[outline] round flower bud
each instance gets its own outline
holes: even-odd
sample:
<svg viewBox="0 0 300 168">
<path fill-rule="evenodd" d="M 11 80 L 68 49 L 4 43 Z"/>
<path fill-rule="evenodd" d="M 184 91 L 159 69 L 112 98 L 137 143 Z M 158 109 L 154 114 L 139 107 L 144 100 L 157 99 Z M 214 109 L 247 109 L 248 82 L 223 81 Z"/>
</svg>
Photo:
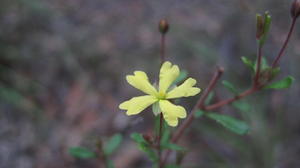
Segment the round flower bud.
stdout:
<svg viewBox="0 0 300 168">
<path fill-rule="evenodd" d="M 161 19 L 159 22 L 159 31 L 163 34 L 167 33 L 169 29 L 169 25 L 166 19 Z"/>
<path fill-rule="evenodd" d="M 300 13 L 300 0 L 294 0 L 294 3 L 293 1 L 291 8 L 291 12 L 290 10 L 292 18 L 296 18 L 299 17 Z"/>
</svg>

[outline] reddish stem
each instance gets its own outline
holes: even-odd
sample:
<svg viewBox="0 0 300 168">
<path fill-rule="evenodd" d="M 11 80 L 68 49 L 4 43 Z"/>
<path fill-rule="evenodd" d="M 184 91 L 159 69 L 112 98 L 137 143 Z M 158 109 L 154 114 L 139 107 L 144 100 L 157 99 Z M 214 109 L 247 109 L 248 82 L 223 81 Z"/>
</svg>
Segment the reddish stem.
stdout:
<svg viewBox="0 0 300 168">
<path fill-rule="evenodd" d="M 162 159 L 161 154 L 162 156 L 161 143 L 162 132 L 163 122 L 163 115 L 164 114 L 160 113 L 160 123 L 158 135 L 157 142 L 158 149 L 157 147 L 158 155 L 159 161 L 158 159 L 159 168 L 163 168 Z M 165 33 L 161 33 L 161 37 L 160 50 L 160 60 L 161 66 L 165 61 Z"/>
<path fill-rule="evenodd" d="M 183 122 L 175 133 L 172 138 L 172 142 L 176 143 L 177 141 L 182 135 L 186 129 L 192 122 L 193 121 L 195 112 L 204 105 L 204 103 L 207 97 L 211 91 L 215 86 L 217 82 L 220 78 L 224 71 L 224 69 L 219 67 L 218 68 L 218 69 L 214 74 L 210 82 L 209 83 L 207 88 L 199 99 L 198 101 L 192 110 L 190 114 L 187 119 Z"/>
<path fill-rule="evenodd" d="M 260 90 L 264 87 L 259 82 L 262 54 L 262 46 L 259 46 L 258 50 L 257 71 L 254 80 L 254 84 L 251 88 L 232 98 L 220 101 L 214 104 L 208 106 L 204 106 L 204 103 L 208 95 L 215 86 L 220 77 L 223 72 L 223 70 L 219 68 L 217 72 L 214 75 L 209 84 L 207 88 L 194 107 L 191 113 L 185 121 L 180 126 L 176 132 L 174 134 L 171 140 L 175 144 L 183 134 L 186 129 L 189 125 L 190 126 L 194 118 L 194 114 L 198 109 L 207 110 L 207 111 L 216 109 L 233 102 L 241 99 L 256 92 Z M 297 17 L 294 17 L 291 25 L 286 39 L 278 55 L 274 61 L 271 68 L 275 68 L 278 64 L 278 63 L 284 52 L 290 39 L 292 33 L 294 29 Z M 163 166 L 167 160 L 171 152 L 169 149 L 166 154 L 164 159 L 160 165 L 160 166 L 164 167 Z M 162 41 L 164 40 L 163 38 Z"/>
<path fill-rule="evenodd" d="M 161 65 L 165 62 L 166 58 L 165 53 L 165 35 L 163 32 L 161 35 L 161 40 L 160 53 L 160 57 Z"/>
<path fill-rule="evenodd" d="M 221 101 L 211 105 L 204 107 L 203 110 L 207 110 L 207 111 L 216 109 L 228 104 L 232 103 L 233 102 L 243 98 L 259 90 L 261 88 L 253 87 L 249 89 L 236 96 L 235 97 L 224 100 Z"/>
<path fill-rule="evenodd" d="M 191 124 L 194 119 L 194 115 L 198 108 L 203 106 L 206 99 L 209 94 L 215 86 L 217 82 L 220 78 L 224 71 L 224 69 L 219 67 L 218 67 L 217 71 L 214 74 L 212 78 L 209 83 L 207 88 L 199 99 L 195 106 L 193 108 L 187 119 L 185 120 L 184 121 L 177 130 L 172 137 L 171 141 L 174 143 L 176 143 L 183 134 L 187 127 L 191 125 Z M 163 167 L 167 160 L 171 152 L 171 150 L 168 150 L 166 153 L 161 165 Z"/>
<path fill-rule="evenodd" d="M 281 57 L 282 57 L 285 50 L 292 34 L 294 29 L 297 18 L 298 17 L 294 17 L 291 24 L 288 34 L 284 43 L 278 55 L 272 64 L 272 68 L 276 68 L 274 67 L 278 66 L 279 61 Z"/>
</svg>

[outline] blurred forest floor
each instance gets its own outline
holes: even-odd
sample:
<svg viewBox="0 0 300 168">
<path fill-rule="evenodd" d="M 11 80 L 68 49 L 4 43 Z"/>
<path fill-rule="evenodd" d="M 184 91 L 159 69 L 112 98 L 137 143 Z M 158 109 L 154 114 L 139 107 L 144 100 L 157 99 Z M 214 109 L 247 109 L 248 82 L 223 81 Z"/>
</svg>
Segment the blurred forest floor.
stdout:
<svg viewBox="0 0 300 168">
<path fill-rule="evenodd" d="M 149 109 L 138 116 L 128 117 L 118 107 L 119 103 L 139 93 L 126 83 L 125 75 L 137 70 L 146 71 L 154 80 L 159 70 L 159 34 L 157 28 L 158 21 L 162 18 L 168 18 L 170 25 L 170 31 L 167 36 L 167 55 L 169 60 L 188 71 L 190 76 L 197 79 L 199 87 L 205 88 L 216 66 L 220 65 L 226 69 L 223 79 L 229 80 L 242 90 L 250 85 L 250 72 L 242 64 L 239 57 L 244 56 L 255 59 L 256 48 L 255 35 L 255 14 L 267 10 L 272 14 L 273 20 L 270 36 L 264 51 L 265 58 L 271 61 L 278 51 L 286 35 L 290 21 L 289 8 L 291 1 L 273 0 L 260 1 L 240 0 L 223 1 L 217 0 L 168 0 L 164 1 L 156 0 L 124 0 L 120 1 L 104 0 L 0 0 L 0 7 L 0 168 L 33 168 L 78 167 L 96 168 L 103 166 L 98 159 L 80 160 L 72 158 L 68 153 L 68 147 L 81 145 L 92 148 L 98 139 L 104 140 L 119 131 L 125 138 L 120 149 L 113 157 L 117 168 L 148 168 L 151 164 L 136 147 L 129 136 L 133 131 L 147 133 L 152 129 L 153 117 Z M 194 123 L 180 143 L 190 149 L 183 162 L 183 168 L 201 167 L 212 168 L 300 168 L 300 135 L 299 88 L 300 71 L 297 64 L 300 60 L 300 23 L 297 24 L 295 33 L 281 64 L 283 69 L 279 78 L 291 74 L 296 80 L 292 88 L 281 91 L 264 91 L 246 99 L 244 108 L 225 107 L 218 111 L 245 119 L 251 126 L 251 132 L 245 136 L 237 136 L 210 121 L 200 120 Z M 231 96 L 222 86 L 218 85 L 215 100 Z M 191 109 L 197 97 L 182 102 L 187 109 Z"/>
</svg>

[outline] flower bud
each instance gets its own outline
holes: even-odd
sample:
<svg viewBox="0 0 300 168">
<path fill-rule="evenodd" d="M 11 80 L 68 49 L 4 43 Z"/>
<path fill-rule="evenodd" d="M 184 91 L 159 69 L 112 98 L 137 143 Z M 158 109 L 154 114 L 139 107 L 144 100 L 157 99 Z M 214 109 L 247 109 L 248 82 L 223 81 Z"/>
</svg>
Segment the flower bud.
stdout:
<svg viewBox="0 0 300 168">
<path fill-rule="evenodd" d="M 162 34 L 166 34 L 167 33 L 169 29 L 169 25 L 166 19 L 161 19 L 159 22 L 159 30 Z"/>
<path fill-rule="evenodd" d="M 256 38 L 258 39 L 262 38 L 261 37 L 264 33 L 264 21 L 262 15 L 258 14 L 256 16 L 256 22 L 257 20 L 256 27 Z"/>
<path fill-rule="evenodd" d="M 300 0 L 294 0 L 294 3 L 293 1 L 291 8 L 291 12 L 290 10 L 292 18 L 296 18 L 299 17 L 300 13 Z"/>
</svg>

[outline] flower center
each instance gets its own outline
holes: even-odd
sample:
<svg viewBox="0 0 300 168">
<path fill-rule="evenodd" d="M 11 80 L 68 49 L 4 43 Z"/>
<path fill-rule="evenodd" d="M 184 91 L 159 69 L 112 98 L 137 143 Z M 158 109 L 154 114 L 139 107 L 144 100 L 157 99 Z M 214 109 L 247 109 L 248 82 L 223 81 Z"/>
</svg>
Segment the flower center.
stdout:
<svg viewBox="0 0 300 168">
<path fill-rule="evenodd" d="M 164 92 L 158 92 L 157 97 L 157 98 L 161 100 L 165 99 L 166 95 Z"/>
</svg>

